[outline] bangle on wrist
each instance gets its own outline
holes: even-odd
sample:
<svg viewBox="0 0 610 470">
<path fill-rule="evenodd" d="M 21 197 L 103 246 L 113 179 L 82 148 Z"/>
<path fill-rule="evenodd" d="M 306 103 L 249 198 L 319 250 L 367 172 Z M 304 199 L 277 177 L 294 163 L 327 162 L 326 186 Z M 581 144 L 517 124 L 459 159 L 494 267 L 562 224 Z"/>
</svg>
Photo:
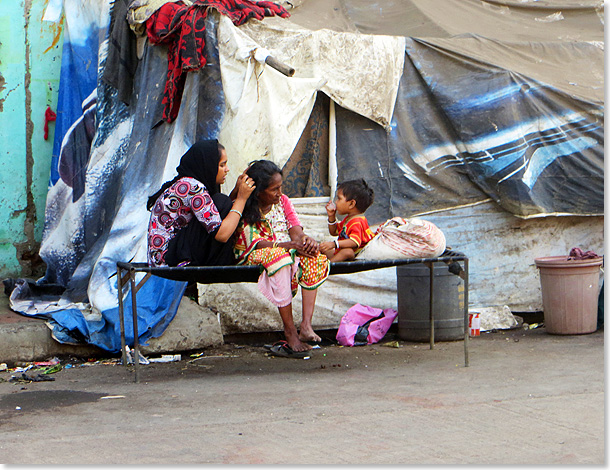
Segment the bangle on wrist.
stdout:
<svg viewBox="0 0 610 470">
<path fill-rule="evenodd" d="M 339 243 L 338 239 L 335 239 L 334 241 L 336 249 L 340 249 L 339 244 Z"/>
<path fill-rule="evenodd" d="M 337 223 L 336 219 L 335 221 L 330 221 L 330 219 L 327 219 L 327 221 L 329 225 L 333 225 L 337 224 Z"/>
<path fill-rule="evenodd" d="M 278 246 L 278 243 L 277 242 L 273 242 L 273 243 L 272 247 L 275 248 L 279 247 Z"/>
<path fill-rule="evenodd" d="M 234 212 L 238 214 L 240 218 L 242 217 L 242 213 L 239 211 L 235 209 L 232 209 L 228 212 Z"/>
</svg>

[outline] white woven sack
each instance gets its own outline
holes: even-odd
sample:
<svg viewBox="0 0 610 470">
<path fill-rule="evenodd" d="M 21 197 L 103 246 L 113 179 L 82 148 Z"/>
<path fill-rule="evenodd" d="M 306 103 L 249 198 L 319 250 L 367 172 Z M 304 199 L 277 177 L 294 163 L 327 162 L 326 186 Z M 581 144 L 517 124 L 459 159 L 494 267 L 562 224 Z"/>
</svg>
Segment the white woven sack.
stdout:
<svg viewBox="0 0 610 470">
<path fill-rule="evenodd" d="M 358 259 L 378 260 L 387 259 L 399 259 L 430 258 L 439 256 L 445 251 L 446 245 L 445 237 L 441 230 L 429 221 L 417 218 L 404 219 L 399 217 L 393 217 L 379 227 L 375 236 L 358 255 Z"/>
</svg>

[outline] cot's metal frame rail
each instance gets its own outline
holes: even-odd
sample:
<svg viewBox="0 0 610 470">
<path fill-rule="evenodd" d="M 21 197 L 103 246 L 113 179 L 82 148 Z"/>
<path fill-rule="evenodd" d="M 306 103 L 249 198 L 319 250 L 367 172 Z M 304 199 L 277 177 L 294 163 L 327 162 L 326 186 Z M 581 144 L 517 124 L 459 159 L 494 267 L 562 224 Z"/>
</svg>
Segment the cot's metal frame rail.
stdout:
<svg viewBox="0 0 610 470">
<path fill-rule="evenodd" d="M 121 338 L 122 360 L 124 366 L 128 364 L 127 360 L 124 313 L 124 301 L 131 292 L 132 317 L 134 337 L 133 344 L 133 357 L 135 376 L 135 382 L 139 382 L 139 349 L 136 294 L 152 275 L 180 281 L 194 281 L 205 284 L 247 282 L 257 282 L 260 271 L 258 266 L 196 266 L 174 267 L 151 267 L 145 263 L 119 262 L 117 264 L 117 278 L 118 304 Z M 386 260 L 361 260 L 331 263 L 330 274 L 346 274 L 411 264 L 425 264 L 429 269 L 429 287 L 430 349 L 434 349 L 435 342 L 434 319 L 434 263 L 439 262 L 444 262 L 448 264 L 463 261 L 463 267 L 458 275 L 463 280 L 464 286 L 463 310 L 464 314 L 464 357 L 465 367 L 469 367 L 469 324 L 468 319 L 469 265 L 468 257 L 463 253 L 447 250 L 443 255 L 433 258 L 400 259 Z M 136 283 L 136 273 L 145 273 L 144 277 Z"/>
</svg>

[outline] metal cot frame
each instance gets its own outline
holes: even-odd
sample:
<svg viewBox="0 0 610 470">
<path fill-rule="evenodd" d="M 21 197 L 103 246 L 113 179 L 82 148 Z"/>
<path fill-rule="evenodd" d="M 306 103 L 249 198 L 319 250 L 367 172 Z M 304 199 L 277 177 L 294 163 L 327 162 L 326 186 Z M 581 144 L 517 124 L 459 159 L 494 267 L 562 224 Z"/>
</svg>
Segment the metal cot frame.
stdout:
<svg viewBox="0 0 610 470">
<path fill-rule="evenodd" d="M 118 261 L 117 266 L 117 279 L 118 303 L 121 337 L 122 363 L 127 366 L 124 312 L 124 302 L 128 292 L 131 292 L 132 316 L 134 339 L 133 345 L 134 355 L 135 382 L 139 382 L 139 349 L 136 294 L 148 279 L 153 275 L 172 280 L 202 283 L 203 284 L 249 282 L 257 282 L 261 269 L 257 266 L 196 266 L 174 267 L 152 267 L 144 263 L 124 262 Z M 429 279 L 430 293 L 429 306 L 430 328 L 430 349 L 434 349 L 434 263 L 439 262 L 449 263 L 463 261 L 464 303 L 463 307 L 464 317 L 464 355 L 465 367 L 469 367 L 469 336 L 468 313 L 469 265 L 468 257 L 463 253 L 447 250 L 441 256 L 433 258 L 400 259 L 382 260 L 357 260 L 349 262 L 331 262 L 330 275 L 339 274 L 347 274 L 390 267 L 412 264 L 425 264 L 429 269 Z M 136 283 L 136 273 L 145 273 L 144 277 Z"/>
</svg>

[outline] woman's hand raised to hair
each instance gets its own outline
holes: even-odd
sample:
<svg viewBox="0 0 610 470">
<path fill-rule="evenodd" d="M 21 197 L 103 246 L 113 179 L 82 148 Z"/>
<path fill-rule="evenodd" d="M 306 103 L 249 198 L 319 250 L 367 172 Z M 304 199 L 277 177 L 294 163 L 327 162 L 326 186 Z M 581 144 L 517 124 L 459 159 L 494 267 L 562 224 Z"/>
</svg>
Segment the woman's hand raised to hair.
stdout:
<svg viewBox="0 0 610 470">
<path fill-rule="evenodd" d="M 233 204 L 232 210 L 229 213 L 223 220 L 215 236 L 216 240 L 225 244 L 234 232 L 239 223 L 247 200 L 255 188 L 254 181 L 243 173 L 238 179 L 238 183 L 232 192 L 232 195 L 237 189 L 237 194 Z"/>
<path fill-rule="evenodd" d="M 238 184 L 237 182 L 238 190 L 237 199 L 242 199 L 240 200 L 246 201 L 249 197 L 256 187 L 253 179 L 243 173 L 238 179 Z"/>
<path fill-rule="evenodd" d="M 239 194 L 239 190 L 243 183 L 248 177 L 246 173 L 247 169 L 246 168 L 238 177 L 236 183 L 229 196 L 234 201 L 236 200 Z M 254 188 L 256 186 L 253 186 L 253 190 Z"/>
</svg>

